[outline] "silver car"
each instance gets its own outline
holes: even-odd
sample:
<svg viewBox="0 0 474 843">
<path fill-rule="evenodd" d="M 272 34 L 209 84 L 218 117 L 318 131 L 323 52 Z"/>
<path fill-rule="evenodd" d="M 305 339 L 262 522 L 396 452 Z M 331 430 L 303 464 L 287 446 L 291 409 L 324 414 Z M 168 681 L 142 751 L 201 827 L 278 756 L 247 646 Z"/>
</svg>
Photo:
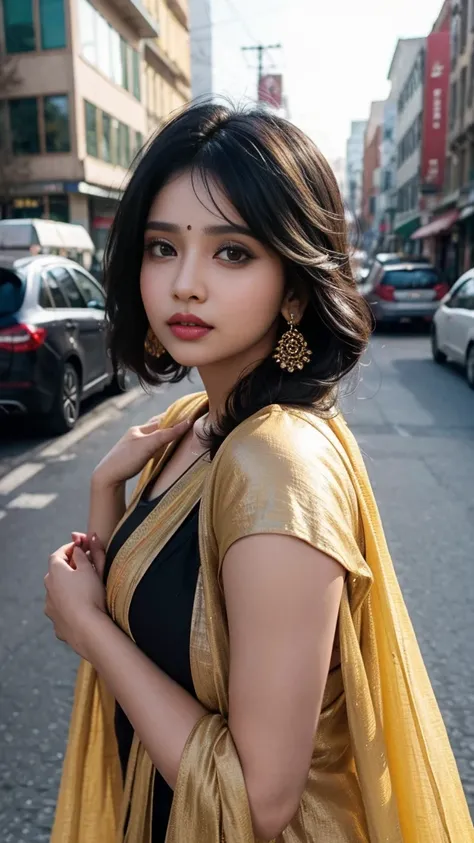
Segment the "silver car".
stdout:
<svg viewBox="0 0 474 843">
<path fill-rule="evenodd" d="M 378 324 L 408 322 L 418 320 L 431 322 L 440 302 L 449 291 L 449 287 L 444 281 L 439 271 L 430 262 L 422 263 L 419 258 L 411 262 L 407 259 L 396 263 L 385 264 L 376 260 L 361 291 L 370 306 Z"/>
</svg>

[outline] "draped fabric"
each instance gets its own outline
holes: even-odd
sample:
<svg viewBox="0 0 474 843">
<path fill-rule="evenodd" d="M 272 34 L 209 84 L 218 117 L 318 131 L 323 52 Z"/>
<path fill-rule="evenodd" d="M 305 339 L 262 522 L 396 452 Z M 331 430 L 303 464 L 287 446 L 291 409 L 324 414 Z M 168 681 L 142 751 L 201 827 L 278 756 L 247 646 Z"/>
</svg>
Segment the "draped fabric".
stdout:
<svg viewBox="0 0 474 843">
<path fill-rule="evenodd" d="M 229 638 L 220 569 L 227 550 L 235 540 L 251 534 L 276 533 L 297 537 L 338 560 L 347 570 L 338 625 L 340 663 L 329 674 L 314 744 L 311 768 L 298 812 L 276 843 L 472 843 L 474 835 L 457 768 L 392 565 L 370 484 L 356 443 L 340 415 L 324 421 L 309 412 L 271 405 L 244 422 L 228 436 L 211 465 L 201 461 L 177 483 L 124 545 L 114 561 L 106 587 L 110 615 L 129 636 L 128 612 L 134 591 L 149 564 L 200 498 L 200 570 L 194 605 L 190 649 L 192 673 L 197 696 L 209 713 L 196 724 L 181 758 L 166 843 L 255 843 L 241 764 L 227 723 L 228 705 Z M 118 759 L 111 713 L 114 704 L 90 664 L 81 664 L 52 841 L 56 843 L 150 843 L 150 807 L 154 770 L 145 750 L 135 738 L 124 788 L 119 784 Z M 207 409 L 205 394 L 184 397 L 170 408 L 164 422 L 168 426 L 185 417 L 196 418 Z M 145 468 L 130 506 L 135 507 L 139 492 L 159 471 L 175 445 L 169 445 Z"/>
</svg>

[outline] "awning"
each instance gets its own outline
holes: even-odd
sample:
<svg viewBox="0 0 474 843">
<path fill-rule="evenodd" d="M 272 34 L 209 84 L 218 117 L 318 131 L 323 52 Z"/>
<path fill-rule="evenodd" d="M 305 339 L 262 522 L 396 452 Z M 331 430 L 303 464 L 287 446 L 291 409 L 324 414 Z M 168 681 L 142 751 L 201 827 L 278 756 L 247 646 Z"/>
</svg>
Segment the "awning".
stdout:
<svg viewBox="0 0 474 843">
<path fill-rule="evenodd" d="M 417 216 L 395 227 L 395 233 L 400 239 L 406 240 L 410 238 L 412 234 L 416 231 L 420 224 L 420 218 L 421 217 Z"/>
<path fill-rule="evenodd" d="M 461 212 L 459 218 L 460 222 L 470 217 L 474 214 L 474 205 L 469 205 L 465 207 L 464 207 Z"/>
<path fill-rule="evenodd" d="M 428 224 L 418 229 L 412 234 L 411 239 L 417 240 L 432 237 L 450 229 L 455 222 L 459 219 L 459 212 L 457 209 L 448 212 L 438 217 Z"/>
</svg>

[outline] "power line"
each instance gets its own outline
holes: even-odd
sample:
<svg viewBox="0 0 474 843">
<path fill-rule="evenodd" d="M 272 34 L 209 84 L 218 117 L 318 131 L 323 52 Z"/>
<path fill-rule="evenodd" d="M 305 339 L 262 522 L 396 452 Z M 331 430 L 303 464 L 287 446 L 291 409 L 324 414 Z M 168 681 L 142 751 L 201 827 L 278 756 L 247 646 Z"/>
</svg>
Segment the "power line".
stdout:
<svg viewBox="0 0 474 843">
<path fill-rule="evenodd" d="M 263 66 L 265 53 L 270 50 L 281 49 L 283 45 L 279 44 L 266 45 L 260 44 L 256 44 L 251 46 L 244 46 L 240 49 L 245 52 L 250 51 L 257 52 L 258 63 L 257 66 L 257 81 L 259 87 L 263 74 Z"/>
</svg>

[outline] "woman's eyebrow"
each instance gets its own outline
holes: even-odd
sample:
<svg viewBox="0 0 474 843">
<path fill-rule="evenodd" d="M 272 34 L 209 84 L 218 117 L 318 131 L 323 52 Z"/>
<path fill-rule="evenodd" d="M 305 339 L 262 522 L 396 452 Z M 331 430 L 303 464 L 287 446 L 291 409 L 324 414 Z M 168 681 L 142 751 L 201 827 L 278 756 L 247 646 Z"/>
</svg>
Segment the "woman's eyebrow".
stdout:
<svg viewBox="0 0 474 843">
<path fill-rule="evenodd" d="M 253 235 L 249 228 L 244 225 L 232 224 L 219 224 L 205 227 L 204 232 L 207 235 L 234 234 L 238 234 L 253 237 Z"/>
</svg>

